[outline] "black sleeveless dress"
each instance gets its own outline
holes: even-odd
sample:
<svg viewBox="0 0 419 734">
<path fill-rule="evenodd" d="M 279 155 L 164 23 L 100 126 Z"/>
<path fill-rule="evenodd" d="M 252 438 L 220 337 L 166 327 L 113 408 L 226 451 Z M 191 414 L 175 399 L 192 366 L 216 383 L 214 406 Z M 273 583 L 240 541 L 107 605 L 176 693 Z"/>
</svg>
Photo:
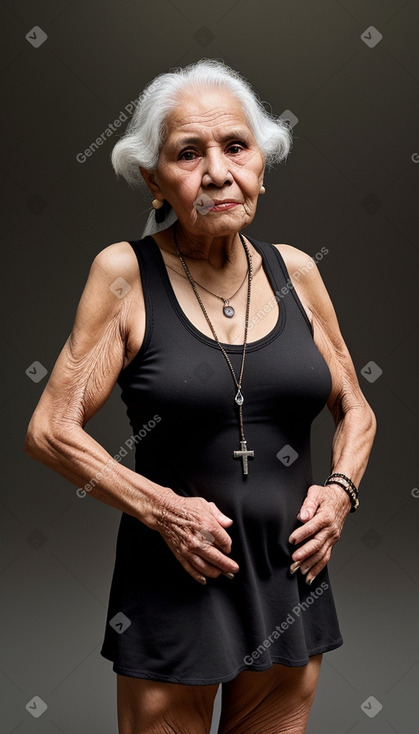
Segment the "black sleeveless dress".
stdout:
<svg viewBox="0 0 419 734">
<path fill-rule="evenodd" d="M 256 453 L 249 461 L 248 476 L 243 476 L 241 459 L 233 459 L 233 451 L 240 448 L 240 435 L 234 401 L 235 388 L 231 372 L 216 342 L 199 331 L 186 317 L 174 294 L 159 247 L 151 236 L 130 243 L 138 258 L 145 299 L 146 333 L 140 351 L 118 377 L 136 445 L 136 471 L 183 496 L 204 496 L 235 522 L 227 530 L 232 539 L 231 557 L 241 566 L 233 581 L 222 575 L 202 586 L 185 571 L 159 533 L 128 514 L 122 513 L 116 547 L 116 556 L 101 656 L 113 661 L 113 671 L 127 676 L 193 685 L 228 682 L 244 670 L 263 671 L 278 663 L 293 667 L 307 665 L 309 656 L 335 649 L 343 644 L 326 565 L 309 587 L 300 572 L 289 574 L 293 546 L 287 541 L 292 531 L 302 524 L 295 518 L 311 484 L 322 482 L 312 476 L 310 434 L 312 421 L 325 405 L 332 386 L 329 368 L 314 343 L 310 322 L 292 285 L 283 258 L 274 246 L 247 236 L 262 257 L 264 269 L 279 306 L 279 317 L 271 333 L 248 345 L 243 383 L 243 416 L 247 445 Z M 223 344 L 238 376 L 243 347 Z M 273 293 L 269 308 L 276 305 Z"/>
</svg>

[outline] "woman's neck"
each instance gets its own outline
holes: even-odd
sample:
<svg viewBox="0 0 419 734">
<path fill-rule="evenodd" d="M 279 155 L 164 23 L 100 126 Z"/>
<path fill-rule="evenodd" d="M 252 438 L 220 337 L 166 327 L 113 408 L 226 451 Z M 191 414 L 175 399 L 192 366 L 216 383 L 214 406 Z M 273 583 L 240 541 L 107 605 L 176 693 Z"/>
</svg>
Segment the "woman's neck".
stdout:
<svg viewBox="0 0 419 734">
<path fill-rule="evenodd" d="M 163 249 L 177 256 L 176 244 L 184 258 L 195 261 L 199 261 L 208 265 L 215 271 L 227 268 L 231 265 L 236 267 L 242 263 L 246 258 L 241 240 L 237 232 L 215 237 L 210 234 L 206 235 L 196 235 L 185 231 L 176 223 L 166 230 L 153 236 L 159 246 Z"/>
</svg>

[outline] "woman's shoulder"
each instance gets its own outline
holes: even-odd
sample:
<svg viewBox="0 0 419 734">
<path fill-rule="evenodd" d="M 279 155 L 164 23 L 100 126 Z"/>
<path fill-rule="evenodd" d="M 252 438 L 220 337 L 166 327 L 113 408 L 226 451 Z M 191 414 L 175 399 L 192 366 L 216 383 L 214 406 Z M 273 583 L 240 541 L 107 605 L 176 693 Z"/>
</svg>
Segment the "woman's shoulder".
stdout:
<svg viewBox="0 0 419 734">
<path fill-rule="evenodd" d="M 138 261 L 134 249 L 128 241 L 119 241 L 111 244 L 105 247 L 96 254 L 92 263 L 92 266 L 102 273 L 103 277 L 107 279 L 112 276 L 125 278 L 130 282 L 138 277 Z"/>
<path fill-rule="evenodd" d="M 144 300 L 141 278 L 139 274 L 139 266 L 135 250 L 128 241 L 121 241 L 110 244 L 98 252 L 93 261 L 91 268 L 92 283 L 98 282 L 94 289 L 96 310 L 105 313 L 106 318 L 118 316 L 125 341 L 125 351 L 124 368 L 141 347 L 145 331 Z M 96 308 L 99 300 L 102 309 Z"/>
<path fill-rule="evenodd" d="M 310 270 L 314 267 L 315 261 L 308 253 L 289 244 L 280 243 L 282 244 L 272 244 L 279 252 L 281 254 L 291 278 L 295 272 L 300 272 L 304 267 Z"/>
<path fill-rule="evenodd" d="M 139 264 L 135 250 L 129 241 L 120 241 L 108 245 L 98 252 L 91 264 L 89 276 L 98 286 L 100 295 L 106 299 L 104 291 L 110 291 L 113 296 L 117 296 L 117 301 L 122 299 L 125 301 L 129 293 L 129 301 L 139 299 L 140 307 L 142 306 L 143 296 L 142 280 L 140 276 Z M 113 308 L 117 310 L 117 304 L 113 304 Z"/>
</svg>

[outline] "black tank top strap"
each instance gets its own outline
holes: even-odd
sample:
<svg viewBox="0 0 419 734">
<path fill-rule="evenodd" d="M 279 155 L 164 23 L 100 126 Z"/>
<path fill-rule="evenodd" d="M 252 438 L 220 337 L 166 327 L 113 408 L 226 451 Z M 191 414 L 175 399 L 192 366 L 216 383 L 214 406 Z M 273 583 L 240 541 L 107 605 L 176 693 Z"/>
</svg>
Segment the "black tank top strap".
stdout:
<svg viewBox="0 0 419 734">
<path fill-rule="evenodd" d="M 272 280 L 276 283 L 275 294 L 280 304 L 282 299 L 287 298 L 287 306 L 289 302 L 288 294 L 291 293 L 293 299 L 309 328 L 311 334 L 313 337 L 313 328 L 305 310 L 297 293 L 284 260 L 277 247 L 267 242 L 259 241 L 249 235 L 245 235 L 255 247 L 259 251 L 263 258 L 266 270 L 269 270 Z"/>
<path fill-rule="evenodd" d="M 144 301 L 146 324 L 144 338 L 140 349 L 131 362 L 127 367 L 123 369 L 120 376 L 125 373 L 129 374 L 134 371 L 150 345 L 155 323 L 155 306 L 165 300 L 157 296 L 162 287 L 161 264 L 160 260 L 156 255 L 156 251 L 157 245 L 151 236 L 146 237 L 138 240 L 129 240 L 129 244 L 132 246 L 137 258 L 142 286 Z"/>
</svg>

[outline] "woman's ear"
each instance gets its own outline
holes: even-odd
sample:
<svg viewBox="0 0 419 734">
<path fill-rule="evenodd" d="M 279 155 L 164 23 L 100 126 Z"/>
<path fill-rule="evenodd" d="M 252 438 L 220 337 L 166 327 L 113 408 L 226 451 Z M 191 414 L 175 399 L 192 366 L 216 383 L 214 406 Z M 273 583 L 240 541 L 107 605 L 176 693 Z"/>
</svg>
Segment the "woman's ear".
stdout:
<svg viewBox="0 0 419 734">
<path fill-rule="evenodd" d="M 157 194 L 161 193 L 160 187 L 158 185 L 155 180 L 155 176 L 153 171 L 149 171 L 141 166 L 139 166 L 139 170 L 153 197 L 156 197 Z"/>
</svg>

